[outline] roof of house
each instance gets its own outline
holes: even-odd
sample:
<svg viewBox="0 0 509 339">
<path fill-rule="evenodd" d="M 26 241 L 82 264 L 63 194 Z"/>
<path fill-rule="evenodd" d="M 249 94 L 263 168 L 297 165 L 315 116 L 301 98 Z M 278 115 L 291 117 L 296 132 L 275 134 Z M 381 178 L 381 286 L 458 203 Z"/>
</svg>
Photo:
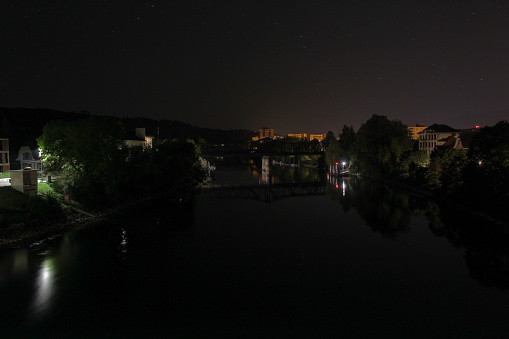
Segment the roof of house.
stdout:
<svg viewBox="0 0 509 339">
<path fill-rule="evenodd" d="M 426 131 L 431 132 L 441 132 L 445 133 L 450 132 L 458 132 L 457 130 L 447 125 L 443 124 L 433 124 L 422 131 L 421 133 L 425 133 Z"/>
<path fill-rule="evenodd" d="M 30 161 L 36 160 L 35 161 L 41 160 L 40 159 L 39 154 L 39 150 L 37 149 L 32 150 L 30 147 L 26 146 L 22 146 L 18 152 L 18 156 L 15 161 L 19 161 L 23 160 L 23 153 L 25 153 L 27 152 L 31 154 L 32 158 L 33 159 L 26 159 Z"/>
<path fill-rule="evenodd" d="M 446 138 L 444 144 L 441 146 L 448 147 L 454 147 L 456 142 L 456 138 L 454 136 L 450 136 Z"/>
</svg>

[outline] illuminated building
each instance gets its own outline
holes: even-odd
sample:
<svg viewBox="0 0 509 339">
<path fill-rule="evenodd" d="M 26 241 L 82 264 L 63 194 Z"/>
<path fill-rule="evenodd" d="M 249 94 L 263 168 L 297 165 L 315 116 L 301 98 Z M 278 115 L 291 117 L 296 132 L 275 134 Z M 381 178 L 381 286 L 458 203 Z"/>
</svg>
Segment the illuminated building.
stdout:
<svg viewBox="0 0 509 339">
<path fill-rule="evenodd" d="M 414 127 L 408 127 L 408 132 L 410 137 L 414 140 L 419 140 L 419 133 L 423 130 L 427 128 L 426 126 L 420 124 L 416 124 L 416 126 Z"/>
<path fill-rule="evenodd" d="M 419 150 L 425 151 L 429 154 L 438 146 L 440 146 L 444 144 L 451 135 L 455 138 L 459 137 L 460 133 L 458 130 L 454 129 L 449 126 L 441 124 L 433 124 L 419 132 Z"/>
<path fill-rule="evenodd" d="M 297 138 L 300 140 L 303 139 L 307 139 L 307 134 L 305 133 L 298 133 L 294 134 L 288 134 L 288 137 L 292 137 Z"/>
<path fill-rule="evenodd" d="M 153 142 L 154 137 L 146 135 L 146 129 L 144 128 L 136 128 L 135 131 L 135 135 L 131 135 L 125 140 L 124 141 L 127 147 L 133 147 L 140 146 L 144 148 L 152 148 Z"/>
<path fill-rule="evenodd" d="M 274 129 L 269 128 L 267 127 L 263 127 L 260 131 L 260 139 L 267 138 L 274 138 Z"/>
<path fill-rule="evenodd" d="M 10 171 L 9 154 L 9 139 L 4 138 L 0 138 L 0 173 L 6 172 Z"/>
<path fill-rule="evenodd" d="M 315 139 L 321 142 L 323 140 L 326 138 L 326 134 L 310 134 L 309 140 L 311 141 Z"/>
<path fill-rule="evenodd" d="M 20 163 L 20 169 L 27 169 L 29 168 L 38 171 L 38 175 L 42 175 L 43 165 L 41 158 L 41 153 L 39 149 L 32 150 L 29 146 L 21 146 L 16 161 Z"/>
</svg>

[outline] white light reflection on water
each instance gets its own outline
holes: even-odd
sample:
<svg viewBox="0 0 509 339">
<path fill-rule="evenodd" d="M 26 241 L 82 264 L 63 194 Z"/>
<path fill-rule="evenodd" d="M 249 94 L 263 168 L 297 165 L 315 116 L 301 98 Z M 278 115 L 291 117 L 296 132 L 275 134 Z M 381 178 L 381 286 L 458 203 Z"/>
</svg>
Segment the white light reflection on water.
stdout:
<svg viewBox="0 0 509 339">
<path fill-rule="evenodd" d="M 42 314 L 49 309 L 51 302 L 52 297 L 54 293 L 54 286 L 55 270 L 54 265 L 52 259 L 45 259 L 41 264 L 37 276 L 35 284 L 35 293 L 32 305 L 32 316 L 38 316 Z"/>
<path fill-rule="evenodd" d="M 122 232 L 121 239 L 119 247 L 120 251 L 120 256 L 124 261 L 127 257 L 127 249 L 128 241 L 127 230 L 123 228 L 122 227 Z"/>
</svg>

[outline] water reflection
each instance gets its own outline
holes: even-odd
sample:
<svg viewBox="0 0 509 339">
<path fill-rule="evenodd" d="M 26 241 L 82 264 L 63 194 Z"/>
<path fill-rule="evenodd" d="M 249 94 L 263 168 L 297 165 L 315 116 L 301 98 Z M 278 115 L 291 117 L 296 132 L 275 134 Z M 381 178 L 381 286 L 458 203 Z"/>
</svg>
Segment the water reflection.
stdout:
<svg viewBox="0 0 509 339">
<path fill-rule="evenodd" d="M 32 306 L 32 313 L 37 316 L 45 312 L 50 307 L 50 303 L 54 292 L 54 287 L 55 267 L 52 259 L 45 259 L 40 266 L 40 267 L 35 284 L 35 293 Z"/>
<path fill-rule="evenodd" d="M 326 198 L 324 185 L 314 184 L 323 191 L 311 198 L 293 195 L 271 206 L 236 198 L 225 200 L 199 197 L 197 210 L 193 199 L 187 204 L 152 203 L 82 232 L 72 232 L 47 244 L 44 251 L 23 249 L 0 254 L 0 281 L 10 281 L 0 292 L 0 304 L 11 306 L 1 314 L 4 322 L 14 328 L 10 319 L 26 319 L 27 309 L 33 311 L 33 334 L 45 333 L 49 329 L 61 335 L 62 325 L 69 329 L 70 336 L 94 337 L 149 336 L 164 328 L 170 336 L 203 337 L 203 333 L 196 328 L 215 334 L 214 328 L 247 328 L 266 319 L 274 319 L 271 334 L 285 324 L 301 332 L 303 327 L 316 335 L 317 329 L 332 328 L 341 319 L 352 324 L 352 332 L 331 330 L 330 337 L 346 334 L 359 335 L 358 328 L 373 328 L 382 323 L 387 324 L 384 337 L 412 337 L 412 330 L 428 337 L 435 333 L 451 336 L 471 320 L 459 321 L 469 317 L 482 319 L 476 322 L 484 327 L 474 334 L 493 329 L 501 332 L 507 295 L 465 280 L 467 266 L 471 277 L 484 286 L 494 286 L 504 289 L 508 287 L 509 255 L 506 240 L 482 234 L 479 225 L 472 226 L 433 204 L 369 181 L 329 178 Z M 370 229 L 389 238 L 405 234 L 411 228 L 412 234 L 392 241 L 371 234 Z M 451 249 L 447 243 L 431 234 L 426 227 L 427 223 L 436 236 L 445 237 L 461 250 Z M 302 189 L 312 185 L 291 184 L 279 185 Z M 406 324 L 404 336 L 397 331 L 402 323 Z M 242 176 L 252 180 L 251 173 L 245 168 Z M 354 209 L 359 213 L 342 213 Z M 141 332 L 131 331 L 137 325 Z M 29 286 L 22 289 L 23 280 Z"/>
<path fill-rule="evenodd" d="M 123 226 L 121 229 L 121 237 L 119 246 L 120 254 L 121 259 L 125 260 L 127 257 L 127 250 L 128 240 L 127 231 Z M 159 222 L 159 218 L 157 221 L 157 225 Z"/>
<path fill-rule="evenodd" d="M 446 238 L 455 248 L 465 248 L 465 263 L 469 270 L 470 276 L 484 286 L 492 286 L 502 289 L 509 289 L 509 235 L 499 226 L 492 224 L 485 219 L 450 206 L 441 207 L 431 200 L 413 196 L 401 191 L 396 191 L 382 184 L 361 178 L 338 178 L 331 175 L 327 192 L 331 199 L 338 201 L 346 212 L 354 208 L 370 228 L 388 238 L 393 238 L 406 233 L 410 230 L 411 219 L 412 215 L 426 215 L 429 221 L 429 228 L 437 236 Z"/>
<path fill-rule="evenodd" d="M 6 252 L 4 256 L 0 260 L 0 285 L 4 284 L 10 281 L 15 281 L 23 278 L 27 276 L 29 272 L 30 267 L 35 264 L 33 260 L 30 260 L 29 252 L 28 249 L 20 249 L 18 250 Z"/>
<path fill-rule="evenodd" d="M 467 211 L 459 210 L 453 207 L 441 207 L 435 205 L 427 210 L 430 228 L 435 235 L 446 238 L 452 245 L 458 248 L 465 248 L 465 253 L 464 258 L 469 271 L 470 276 L 484 286 L 494 287 L 506 290 L 509 289 L 509 245 L 509 235 L 504 227 L 498 224 L 490 222 L 487 220 Z"/>
<path fill-rule="evenodd" d="M 400 192 L 393 190 L 386 186 L 356 177 L 346 178 L 338 178 L 332 175 L 329 180 L 332 184 L 328 190 L 328 195 L 334 200 L 338 200 L 346 213 L 352 208 L 355 208 L 361 217 L 374 232 L 381 233 L 384 237 L 393 238 L 409 231 L 410 220 L 412 215 L 419 214 L 424 214 L 422 203 L 419 199 L 415 199 L 404 192 Z"/>
</svg>

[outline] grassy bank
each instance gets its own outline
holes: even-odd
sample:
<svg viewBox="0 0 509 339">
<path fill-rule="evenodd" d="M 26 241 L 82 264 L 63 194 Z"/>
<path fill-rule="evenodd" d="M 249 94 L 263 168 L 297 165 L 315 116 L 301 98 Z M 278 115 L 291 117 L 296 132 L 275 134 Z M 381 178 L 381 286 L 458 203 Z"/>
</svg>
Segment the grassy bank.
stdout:
<svg viewBox="0 0 509 339">
<path fill-rule="evenodd" d="M 8 186 L 6 187 L 0 187 L 0 248 L 26 240 L 28 241 L 33 240 L 46 234 L 56 227 L 62 229 L 62 224 L 68 222 L 69 218 L 73 213 L 64 207 L 62 207 L 60 202 L 54 197 L 50 195 L 46 196 L 28 196 Z"/>
</svg>

